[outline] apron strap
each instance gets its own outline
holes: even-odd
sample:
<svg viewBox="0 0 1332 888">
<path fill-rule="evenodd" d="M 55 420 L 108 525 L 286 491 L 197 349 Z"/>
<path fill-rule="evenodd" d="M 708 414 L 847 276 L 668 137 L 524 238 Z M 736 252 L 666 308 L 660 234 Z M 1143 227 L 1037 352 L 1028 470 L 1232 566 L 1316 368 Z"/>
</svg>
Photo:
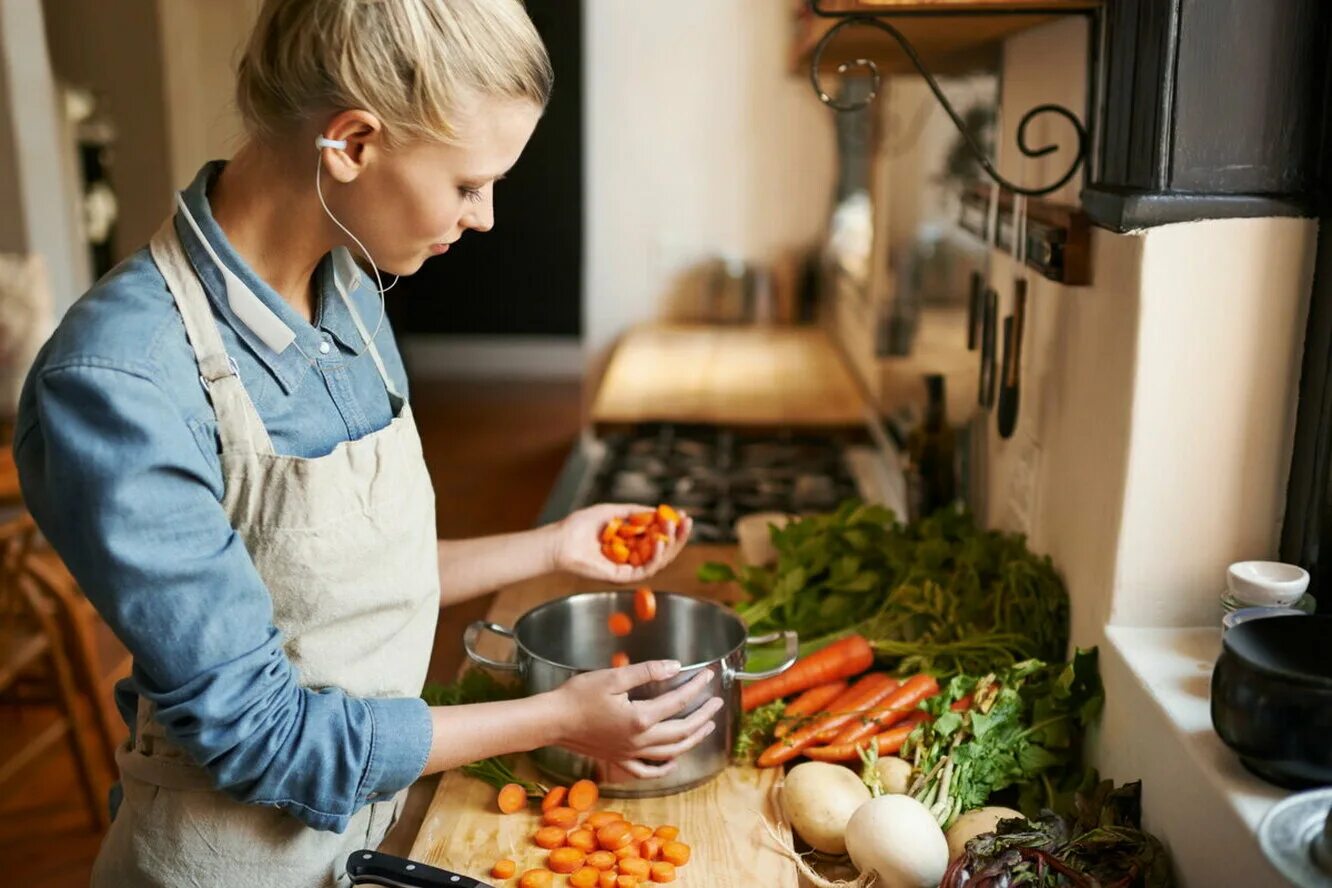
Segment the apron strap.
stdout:
<svg viewBox="0 0 1332 888">
<path fill-rule="evenodd" d="M 236 451 L 274 454 L 274 448 L 254 405 L 241 381 L 235 361 L 228 355 L 209 302 L 201 283 L 182 246 L 172 218 L 168 218 L 151 240 L 150 251 L 167 284 L 184 322 L 187 338 L 194 352 L 200 371 L 200 379 L 213 405 L 223 452 Z"/>
<path fill-rule="evenodd" d="M 390 396 L 401 404 L 406 400 L 396 390 L 370 334 L 348 293 L 341 276 L 335 275 L 336 289 L 347 308 L 358 331 L 373 361 Z"/>
</svg>

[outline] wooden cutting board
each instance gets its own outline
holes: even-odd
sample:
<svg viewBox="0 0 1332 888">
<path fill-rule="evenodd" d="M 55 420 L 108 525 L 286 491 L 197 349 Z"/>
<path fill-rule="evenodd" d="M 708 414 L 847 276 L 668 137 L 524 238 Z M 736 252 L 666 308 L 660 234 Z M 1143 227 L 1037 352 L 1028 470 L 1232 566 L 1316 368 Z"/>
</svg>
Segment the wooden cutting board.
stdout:
<svg viewBox="0 0 1332 888">
<path fill-rule="evenodd" d="M 653 324 L 631 330 L 617 346 L 601 382 L 592 409 L 592 421 L 601 427 L 650 422 L 710 423 L 753 427 L 864 428 L 866 404 L 857 383 L 822 327 L 756 327 Z"/>
<path fill-rule="evenodd" d="M 673 885 L 688 888 L 797 888 L 796 868 L 775 850 L 758 818 L 779 824 L 774 791 L 781 769 L 730 768 L 703 787 L 672 796 L 643 800 L 607 799 L 598 807 L 623 813 L 633 823 L 679 826 L 681 840 L 690 845 L 694 854 Z M 519 863 L 518 871 L 543 866 L 547 854 L 530 840 L 538 825 L 537 813 L 501 815 L 495 807 L 495 790 L 456 771 L 443 775 L 413 846 L 410 858 L 488 881 L 493 862 L 506 857 Z M 606 588 L 568 575 L 553 575 L 501 589 L 487 619 L 508 626 L 536 604 L 574 592 Z M 736 561 L 735 546 L 691 545 L 654 582 L 655 588 L 724 601 L 735 592 L 730 586 L 705 586 L 694 578 L 699 565 L 708 560 Z M 502 641 L 485 639 L 482 652 L 505 659 Z M 789 832 L 783 823 L 779 829 L 789 842 Z"/>
</svg>

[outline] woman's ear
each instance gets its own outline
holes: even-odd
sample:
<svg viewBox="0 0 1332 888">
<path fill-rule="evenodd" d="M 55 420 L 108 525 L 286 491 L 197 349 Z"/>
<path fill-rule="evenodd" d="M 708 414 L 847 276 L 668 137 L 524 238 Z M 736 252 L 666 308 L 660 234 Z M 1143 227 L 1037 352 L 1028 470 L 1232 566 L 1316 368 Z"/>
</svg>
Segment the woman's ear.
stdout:
<svg viewBox="0 0 1332 888">
<path fill-rule="evenodd" d="M 382 150 L 383 129 L 380 121 L 374 114 L 361 110 L 347 110 L 339 113 L 330 119 L 319 135 L 324 139 L 337 143 L 339 147 L 319 147 L 325 171 L 338 182 L 347 183 L 355 180 Z"/>
</svg>

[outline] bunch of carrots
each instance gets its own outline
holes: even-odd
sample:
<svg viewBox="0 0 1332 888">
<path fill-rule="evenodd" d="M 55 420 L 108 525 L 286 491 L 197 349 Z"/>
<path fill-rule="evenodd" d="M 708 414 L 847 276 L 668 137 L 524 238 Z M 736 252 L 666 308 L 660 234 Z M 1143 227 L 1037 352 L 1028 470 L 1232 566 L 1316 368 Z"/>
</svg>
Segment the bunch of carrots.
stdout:
<svg viewBox="0 0 1332 888">
<path fill-rule="evenodd" d="M 815 761 L 846 762 L 858 760 L 861 750 L 873 745 L 880 755 L 896 754 L 915 726 L 930 717 L 917 708 L 922 701 L 940 692 L 938 682 L 930 675 L 918 674 L 903 681 L 882 672 L 865 672 L 873 665 L 873 651 L 865 638 L 852 634 L 804 658 L 778 676 L 749 684 L 742 690 L 742 706 L 746 712 L 776 700 L 794 696 L 774 732 L 777 740 L 757 758 L 759 767 L 777 767 L 801 755 Z"/>
<path fill-rule="evenodd" d="M 678 840 L 678 829 L 674 826 L 651 827 L 631 824 L 615 811 L 593 811 L 600 794 L 594 782 L 582 779 L 569 787 L 550 788 L 542 801 L 542 825 L 532 837 L 536 845 L 548 852 L 545 868 L 528 869 L 519 877 L 516 888 L 552 888 L 556 874 L 567 875 L 571 888 L 636 888 L 652 883 L 664 884 L 675 881 L 677 868 L 688 863 L 692 849 Z M 518 813 L 527 807 L 528 790 L 520 784 L 508 784 L 499 791 L 498 806 L 504 814 Z M 516 862 L 506 858 L 495 863 L 490 875 L 497 879 L 512 879 L 518 871 Z"/>
<path fill-rule="evenodd" d="M 657 542 L 670 543 L 679 532 L 682 525 L 681 515 L 669 505 L 660 504 L 655 511 L 646 511 L 634 513 L 623 519 L 617 518 L 611 519 L 600 531 L 599 538 L 603 555 L 615 564 L 640 567 L 651 562 Z"/>
</svg>

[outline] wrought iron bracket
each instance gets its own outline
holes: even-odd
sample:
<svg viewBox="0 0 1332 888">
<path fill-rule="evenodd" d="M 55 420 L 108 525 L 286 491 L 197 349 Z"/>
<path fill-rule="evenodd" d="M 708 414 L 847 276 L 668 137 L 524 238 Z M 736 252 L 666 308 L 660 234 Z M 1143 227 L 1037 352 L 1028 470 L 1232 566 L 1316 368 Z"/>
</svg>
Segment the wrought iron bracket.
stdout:
<svg viewBox="0 0 1332 888">
<path fill-rule="evenodd" d="M 989 177 L 1004 189 L 1017 194 L 1038 197 L 1052 193 L 1071 180 L 1087 158 L 1089 142 L 1086 126 L 1074 112 L 1059 104 L 1042 104 L 1028 110 L 1019 120 L 1016 133 L 1018 147 L 1024 156 L 1032 158 L 1045 156 L 1057 150 L 1057 143 L 1032 147 L 1028 140 L 1028 128 L 1033 119 L 1043 114 L 1053 114 L 1066 120 L 1074 129 L 1077 139 L 1076 152 L 1068 169 L 1052 183 L 1041 187 L 1025 187 L 1003 177 L 970 132 L 909 40 L 899 29 L 884 19 L 894 16 L 978 15 L 1017 14 L 1008 10 L 957 12 L 944 11 L 906 12 L 889 10 L 851 13 L 829 11 L 821 7 L 820 0 L 808 0 L 810 11 L 818 17 L 841 20 L 821 38 L 814 48 L 810 64 L 810 80 L 815 93 L 824 104 L 839 112 L 856 111 L 868 105 L 880 91 L 882 78 L 877 64 L 871 59 L 860 58 L 840 64 L 836 70 L 842 75 L 852 68 L 865 68 L 872 79 L 869 95 L 852 102 L 839 102 L 823 89 L 820 78 L 822 57 L 832 40 L 844 29 L 857 26 L 874 28 L 891 36 L 920 75 L 963 138 L 968 148 Z M 1052 7 L 1039 9 L 1023 8 L 1021 14 L 1061 12 L 1065 14 L 1078 14 L 1082 12 Z"/>
</svg>

